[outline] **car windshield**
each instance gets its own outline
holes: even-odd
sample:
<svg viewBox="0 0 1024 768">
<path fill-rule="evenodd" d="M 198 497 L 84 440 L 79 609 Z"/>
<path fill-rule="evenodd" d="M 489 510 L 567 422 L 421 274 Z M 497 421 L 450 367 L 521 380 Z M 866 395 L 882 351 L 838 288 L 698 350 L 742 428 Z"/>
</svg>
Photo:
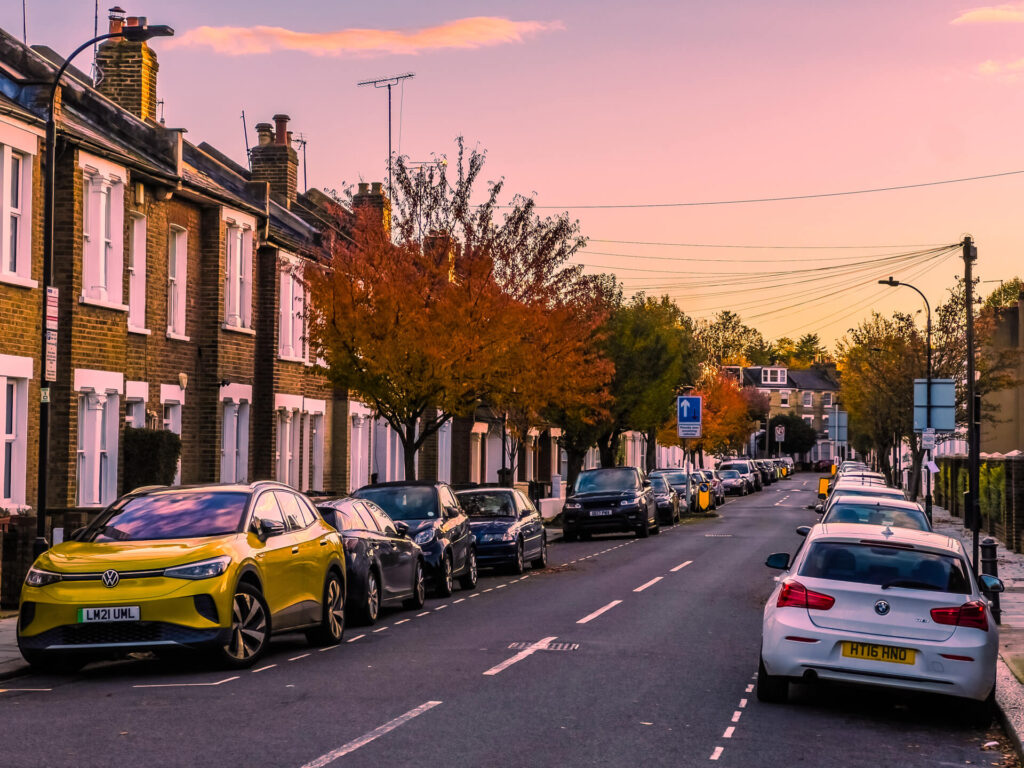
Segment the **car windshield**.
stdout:
<svg viewBox="0 0 1024 768">
<path fill-rule="evenodd" d="M 740 477 L 740 473 L 736 470 L 732 469 L 728 469 L 719 471 L 719 474 L 722 479 L 737 479 Z"/>
<path fill-rule="evenodd" d="M 654 492 L 663 494 L 671 491 L 664 476 L 655 475 L 651 477 L 651 484 Z"/>
<path fill-rule="evenodd" d="M 515 517 L 515 507 L 512 494 L 507 491 L 469 491 L 467 492 L 459 492 L 457 495 L 461 504 L 468 516 L 473 517 Z"/>
<path fill-rule="evenodd" d="M 926 531 L 932 530 L 925 515 L 917 509 L 887 506 L 883 504 L 863 502 L 859 503 L 839 501 L 833 504 L 823 519 L 822 523 L 847 523 L 892 526 Z"/>
<path fill-rule="evenodd" d="M 687 475 L 683 472 L 664 472 L 655 476 L 663 478 L 668 484 L 676 485 L 685 484 Z"/>
<path fill-rule="evenodd" d="M 391 486 L 362 488 L 354 494 L 359 498 L 369 499 L 384 509 L 393 520 L 410 520 L 434 518 L 438 516 L 437 506 L 433 488 L 429 486 Z"/>
<path fill-rule="evenodd" d="M 584 472 L 579 475 L 576 485 L 576 492 L 581 493 L 607 491 L 633 491 L 639 489 L 636 470 L 629 468 L 611 468 L 600 470 Z"/>
<path fill-rule="evenodd" d="M 813 544 L 800 570 L 800 576 L 876 585 L 886 588 L 899 587 L 965 594 L 971 593 L 970 583 L 962 559 L 953 555 L 945 555 L 904 548 L 899 545 L 888 545 L 867 543 L 818 541 Z"/>
<path fill-rule="evenodd" d="M 208 491 L 179 491 L 133 497 L 117 502 L 100 516 L 84 533 L 79 540 L 97 542 L 181 539 L 230 535 L 239 531 L 250 495 L 242 492 Z"/>
</svg>

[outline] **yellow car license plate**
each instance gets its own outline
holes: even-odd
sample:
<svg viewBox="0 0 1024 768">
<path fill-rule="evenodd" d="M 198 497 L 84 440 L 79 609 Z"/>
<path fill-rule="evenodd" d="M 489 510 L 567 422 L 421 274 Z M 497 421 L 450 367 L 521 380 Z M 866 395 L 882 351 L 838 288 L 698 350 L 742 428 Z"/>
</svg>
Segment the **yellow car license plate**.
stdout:
<svg viewBox="0 0 1024 768">
<path fill-rule="evenodd" d="M 855 642 L 842 642 L 842 653 L 844 657 L 913 665 L 915 661 L 916 651 L 911 649 Z"/>
</svg>

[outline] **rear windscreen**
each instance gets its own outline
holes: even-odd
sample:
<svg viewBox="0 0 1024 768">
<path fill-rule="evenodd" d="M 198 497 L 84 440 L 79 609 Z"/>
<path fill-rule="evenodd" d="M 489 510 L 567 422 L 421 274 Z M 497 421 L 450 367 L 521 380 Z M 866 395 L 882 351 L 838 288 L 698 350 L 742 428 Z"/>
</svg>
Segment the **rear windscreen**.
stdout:
<svg viewBox="0 0 1024 768">
<path fill-rule="evenodd" d="M 836 542 L 820 541 L 813 543 L 799 572 L 801 576 L 876 585 L 886 588 L 896 587 L 968 594 L 972 591 L 964 563 L 959 557 L 897 547 L 853 542 Z"/>
<path fill-rule="evenodd" d="M 927 531 L 931 528 L 924 513 L 914 509 L 888 507 L 881 504 L 838 501 L 830 507 L 822 523 L 847 523 L 891 526 Z"/>
</svg>

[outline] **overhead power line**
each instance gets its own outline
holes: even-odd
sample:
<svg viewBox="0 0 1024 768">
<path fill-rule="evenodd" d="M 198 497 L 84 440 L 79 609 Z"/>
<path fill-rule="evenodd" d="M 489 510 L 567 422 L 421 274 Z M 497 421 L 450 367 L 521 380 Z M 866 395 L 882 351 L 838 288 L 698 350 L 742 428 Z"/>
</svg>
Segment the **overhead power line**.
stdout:
<svg viewBox="0 0 1024 768">
<path fill-rule="evenodd" d="M 920 248 L 937 247 L 942 244 L 905 244 L 883 245 L 776 245 L 687 243 L 640 241 L 587 238 L 588 242 L 653 246 L 693 248 L 726 249 L 783 250 L 861 250 L 897 248 Z M 655 258 L 651 257 L 638 256 L 638 258 Z"/>
<path fill-rule="evenodd" d="M 732 205 L 790 201 L 861 195 L 876 193 L 928 187 L 976 181 L 1024 174 L 1024 169 L 1004 172 L 943 180 L 843 191 L 794 195 L 719 200 L 657 203 L 590 204 L 570 205 L 535 205 L 536 209 L 555 209 L 559 210 L 578 209 L 629 209 L 690 207 Z"/>
</svg>

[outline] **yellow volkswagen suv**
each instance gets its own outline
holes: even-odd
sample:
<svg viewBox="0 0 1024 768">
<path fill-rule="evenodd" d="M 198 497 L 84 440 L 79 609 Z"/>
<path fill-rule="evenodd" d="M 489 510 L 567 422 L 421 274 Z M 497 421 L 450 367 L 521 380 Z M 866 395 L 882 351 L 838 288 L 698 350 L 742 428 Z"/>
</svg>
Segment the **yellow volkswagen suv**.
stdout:
<svg viewBox="0 0 1024 768">
<path fill-rule="evenodd" d="M 311 643 L 330 644 L 340 642 L 344 628 L 345 563 L 342 540 L 303 495 L 280 483 L 258 482 L 247 485 L 215 485 L 142 489 L 118 499 L 87 526 L 41 555 L 31 567 L 22 590 L 17 638 L 22 655 L 32 666 L 71 672 L 91 660 L 145 650 L 158 652 L 186 648 L 210 650 L 227 667 L 249 667 L 265 652 L 271 633 L 304 629 Z"/>
</svg>

